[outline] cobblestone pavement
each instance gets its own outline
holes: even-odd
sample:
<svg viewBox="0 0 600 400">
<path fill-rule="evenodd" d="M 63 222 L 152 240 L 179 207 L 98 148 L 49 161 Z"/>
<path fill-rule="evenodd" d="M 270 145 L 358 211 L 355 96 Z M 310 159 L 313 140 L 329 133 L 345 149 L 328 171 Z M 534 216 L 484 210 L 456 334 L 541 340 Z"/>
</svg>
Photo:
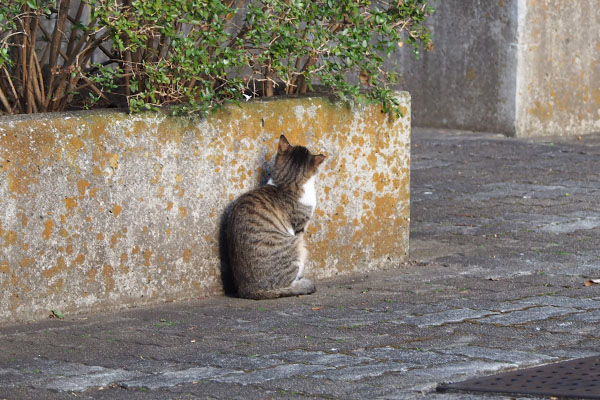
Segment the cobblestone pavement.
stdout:
<svg viewBox="0 0 600 400">
<path fill-rule="evenodd" d="M 600 135 L 569 139 L 516 140 L 500 136 L 416 129 L 413 136 L 411 262 L 389 270 L 319 282 L 316 295 L 259 302 L 221 296 L 187 303 L 171 303 L 160 307 L 132 309 L 110 314 L 79 316 L 0 328 L 0 398 L 97 399 L 193 399 L 197 398 L 240 399 L 318 398 L 365 399 L 480 399 L 478 395 L 434 392 L 438 383 L 600 353 L 600 285 L 584 286 L 587 279 L 600 278 Z"/>
</svg>

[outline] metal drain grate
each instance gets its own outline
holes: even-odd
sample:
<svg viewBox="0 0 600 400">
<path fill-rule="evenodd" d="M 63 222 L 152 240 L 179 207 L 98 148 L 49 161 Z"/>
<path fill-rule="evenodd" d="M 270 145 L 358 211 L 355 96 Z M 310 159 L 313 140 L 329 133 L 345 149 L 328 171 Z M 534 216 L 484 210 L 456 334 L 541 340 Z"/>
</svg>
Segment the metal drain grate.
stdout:
<svg viewBox="0 0 600 400">
<path fill-rule="evenodd" d="M 565 398 L 600 399 L 600 356 L 595 356 L 526 369 L 449 384 L 438 385 L 438 391 L 460 391 L 502 394 L 534 395 L 551 396 Z"/>
</svg>

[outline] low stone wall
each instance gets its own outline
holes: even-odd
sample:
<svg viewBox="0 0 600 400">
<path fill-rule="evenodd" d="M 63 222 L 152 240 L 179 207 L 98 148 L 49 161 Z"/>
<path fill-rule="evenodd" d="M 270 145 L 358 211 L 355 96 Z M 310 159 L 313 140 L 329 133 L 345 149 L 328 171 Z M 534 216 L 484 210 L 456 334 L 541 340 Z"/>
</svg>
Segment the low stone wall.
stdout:
<svg viewBox="0 0 600 400">
<path fill-rule="evenodd" d="M 310 255 L 306 276 L 317 278 L 393 265 L 408 255 L 410 104 L 408 93 L 398 93 L 405 115 L 397 120 L 381 113 L 377 106 L 355 108 L 320 97 L 295 98 L 230 105 L 206 119 L 167 116 L 163 114 L 128 115 L 122 112 L 100 111 L 0 119 L 0 318 L 5 321 L 46 318 L 54 308 L 66 314 L 188 299 L 223 292 L 219 250 L 220 222 L 227 205 L 238 195 L 264 182 L 280 134 L 285 134 L 291 142 L 329 155 L 318 178 L 316 215 L 307 232 Z"/>
</svg>

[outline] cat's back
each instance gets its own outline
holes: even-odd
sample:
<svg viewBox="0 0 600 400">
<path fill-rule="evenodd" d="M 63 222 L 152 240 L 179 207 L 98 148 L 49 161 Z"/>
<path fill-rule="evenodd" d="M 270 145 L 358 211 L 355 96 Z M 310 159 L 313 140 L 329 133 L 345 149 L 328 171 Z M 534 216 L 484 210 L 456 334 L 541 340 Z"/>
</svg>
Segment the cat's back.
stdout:
<svg viewBox="0 0 600 400">
<path fill-rule="evenodd" d="M 233 233 L 244 231 L 248 234 L 269 231 L 279 231 L 286 234 L 289 230 L 286 224 L 289 212 L 286 209 L 286 196 L 281 193 L 276 187 L 270 185 L 266 185 L 261 187 L 257 188 L 243 194 L 234 201 L 228 219 L 228 232 Z"/>
</svg>

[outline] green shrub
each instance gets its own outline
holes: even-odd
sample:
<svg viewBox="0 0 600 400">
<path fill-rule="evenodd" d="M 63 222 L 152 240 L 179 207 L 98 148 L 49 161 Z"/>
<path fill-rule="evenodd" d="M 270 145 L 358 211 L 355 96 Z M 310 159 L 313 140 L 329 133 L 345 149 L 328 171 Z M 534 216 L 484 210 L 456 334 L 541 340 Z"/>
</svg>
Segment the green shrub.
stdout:
<svg viewBox="0 0 600 400">
<path fill-rule="evenodd" d="M 411 45 L 417 53 L 421 44 L 428 48 L 432 43 L 423 22 L 433 12 L 424 0 L 371 1 L 367 0 L 149 0 L 0 0 L 0 23 L 3 27 L 0 36 L 0 104 L 7 113 L 25 113 L 91 106 L 99 102 L 104 105 L 126 103 L 133 112 L 172 104 L 178 112 L 208 111 L 227 101 L 239 101 L 249 97 L 307 93 L 316 82 L 332 90 L 341 97 L 381 103 L 386 111 L 398 111 L 390 89 L 396 78 L 394 74 L 383 69 L 384 58 L 406 44 Z"/>
</svg>

